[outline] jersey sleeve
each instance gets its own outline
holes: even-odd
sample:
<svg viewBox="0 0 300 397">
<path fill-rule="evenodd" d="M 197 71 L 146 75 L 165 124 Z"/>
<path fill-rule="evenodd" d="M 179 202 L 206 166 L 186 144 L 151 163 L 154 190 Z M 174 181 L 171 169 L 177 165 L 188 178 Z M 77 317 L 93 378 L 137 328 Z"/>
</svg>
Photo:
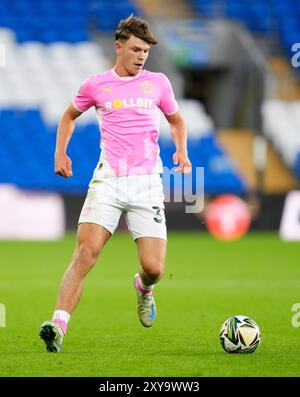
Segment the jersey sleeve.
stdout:
<svg viewBox="0 0 300 397">
<path fill-rule="evenodd" d="M 161 96 L 160 101 L 158 106 L 162 111 L 165 114 L 170 115 L 175 114 L 178 110 L 178 104 L 175 98 L 173 90 L 170 82 L 167 77 L 163 74 L 161 74 Z"/>
<path fill-rule="evenodd" d="M 87 111 L 90 107 L 95 105 L 95 102 L 93 96 L 93 92 L 92 77 L 88 77 L 82 84 L 79 89 L 77 94 L 73 97 L 72 102 L 73 105 L 78 111 L 83 112 Z"/>
</svg>

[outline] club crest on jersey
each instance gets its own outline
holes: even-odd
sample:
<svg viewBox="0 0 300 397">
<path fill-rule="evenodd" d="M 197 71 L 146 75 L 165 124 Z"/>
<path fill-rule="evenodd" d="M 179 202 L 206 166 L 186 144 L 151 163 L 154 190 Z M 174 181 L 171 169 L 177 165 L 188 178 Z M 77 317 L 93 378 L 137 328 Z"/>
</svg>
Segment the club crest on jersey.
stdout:
<svg viewBox="0 0 300 397">
<path fill-rule="evenodd" d="M 153 92 L 153 83 L 149 81 L 144 81 L 141 83 L 142 91 L 146 94 L 152 94 Z"/>
</svg>

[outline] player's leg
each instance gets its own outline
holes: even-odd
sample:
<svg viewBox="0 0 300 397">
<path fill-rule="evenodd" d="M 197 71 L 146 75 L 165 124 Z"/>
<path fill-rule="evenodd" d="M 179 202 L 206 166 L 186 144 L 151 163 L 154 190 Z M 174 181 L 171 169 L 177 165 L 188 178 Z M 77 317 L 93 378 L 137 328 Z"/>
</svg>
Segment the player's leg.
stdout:
<svg viewBox="0 0 300 397">
<path fill-rule="evenodd" d="M 140 272 L 135 275 L 134 280 L 134 285 L 137 293 L 138 315 L 141 322 L 145 327 L 149 327 L 153 324 L 156 314 L 156 309 L 153 294 L 153 285 L 158 282 L 162 275 L 164 270 L 164 263 L 166 251 L 166 245 L 167 235 L 163 201 L 164 199 L 162 184 L 159 174 L 155 175 L 140 175 L 129 177 L 131 185 L 129 191 L 130 205 L 125 217 L 129 229 L 137 245 L 140 264 Z"/>
<path fill-rule="evenodd" d="M 63 310 L 70 314 L 72 313 L 78 304 L 81 296 L 85 278 L 89 271 L 93 268 L 102 249 L 112 234 L 105 227 L 91 223 L 82 223 L 78 225 L 77 240 L 77 245 L 70 264 L 63 276 L 59 290 L 56 307 L 56 310 Z"/>
<path fill-rule="evenodd" d="M 150 237 L 142 237 L 137 239 L 136 240 L 137 246 L 139 259 L 141 267 L 139 272 L 142 284 L 147 288 L 154 285 L 159 281 L 163 274 L 164 270 L 164 266 L 166 251 L 166 240 L 158 238 Z"/>
<path fill-rule="evenodd" d="M 159 281 L 163 274 L 164 270 L 164 264 L 166 252 L 166 240 L 152 237 L 144 237 L 136 239 L 140 264 L 140 271 L 134 276 L 134 285 L 137 293 L 138 313 L 139 319 L 143 326 L 148 327 L 152 326 L 156 316 L 156 307 L 153 292 L 154 285 Z"/>
<path fill-rule="evenodd" d="M 61 350 L 61 346 L 62 338 L 66 332 L 66 328 L 71 314 L 78 304 L 82 293 L 85 277 L 95 264 L 98 256 L 106 242 L 114 232 L 116 230 L 123 208 L 120 204 L 119 195 L 119 178 L 105 178 L 102 174 L 102 168 L 98 168 L 99 162 L 89 186 L 89 190 L 80 215 L 77 236 L 77 245 L 71 263 L 63 276 L 59 290 L 56 306 L 53 316 L 52 321 L 44 323 L 41 328 L 40 335 L 45 342 L 48 351 L 56 352 Z"/>
<path fill-rule="evenodd" d="M 79 303 L 83 288 L 85 277 L 94 266 L 101 251 L 111 234 L 107 229 L 99 225 L 91 223 L 81 223 L 78 228 L 77 237 L 77 245 L 71 262 L 64 274 L 59 289 L 56 306 L 52 321 L 47 321 L 41 325 L 40 336 L 44 341 L 48 352 L 58 352 L 61 350 L 63 337 L 66 333 L 67 325 L 71 314 Z"/>
</svg>

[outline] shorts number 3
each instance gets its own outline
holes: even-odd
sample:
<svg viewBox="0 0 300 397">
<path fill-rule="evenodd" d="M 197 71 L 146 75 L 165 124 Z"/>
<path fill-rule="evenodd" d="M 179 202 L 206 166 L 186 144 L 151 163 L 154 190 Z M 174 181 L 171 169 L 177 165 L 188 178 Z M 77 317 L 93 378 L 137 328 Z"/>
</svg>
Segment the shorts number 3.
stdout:
<svg viewBox="0 0 300 397">
<path fill-rule="evenodd" d="M 157 206 L 153 206 L 152 208 L 154 209 L 156 213 L 154 214 L 157 215 L 153 218 L 155 222 L 160 223 L 162 223 L 162 213 L 161 215 L 162 208 Z"/>
</svg>

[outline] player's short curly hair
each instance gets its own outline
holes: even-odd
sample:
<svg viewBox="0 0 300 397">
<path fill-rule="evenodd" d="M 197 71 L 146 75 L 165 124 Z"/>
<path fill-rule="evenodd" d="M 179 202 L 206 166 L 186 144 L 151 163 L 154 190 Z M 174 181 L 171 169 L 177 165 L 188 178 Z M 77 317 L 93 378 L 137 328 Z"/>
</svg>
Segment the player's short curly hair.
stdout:
<svg viewBox="0 0 300 397">
<path fill-rule="evenodd" d="M 130 37 L 132 35 L 139 38 L 144 41 L 151 45 L 157 44 L 158 42 L 149 28 L 148 23 L 144 20 L 140 18 L 131 15 L 125 19 L 120 21 L 116 30 L 115 35 L 115 40 L 123 41 L 127 41 Z"/>
</svg>

